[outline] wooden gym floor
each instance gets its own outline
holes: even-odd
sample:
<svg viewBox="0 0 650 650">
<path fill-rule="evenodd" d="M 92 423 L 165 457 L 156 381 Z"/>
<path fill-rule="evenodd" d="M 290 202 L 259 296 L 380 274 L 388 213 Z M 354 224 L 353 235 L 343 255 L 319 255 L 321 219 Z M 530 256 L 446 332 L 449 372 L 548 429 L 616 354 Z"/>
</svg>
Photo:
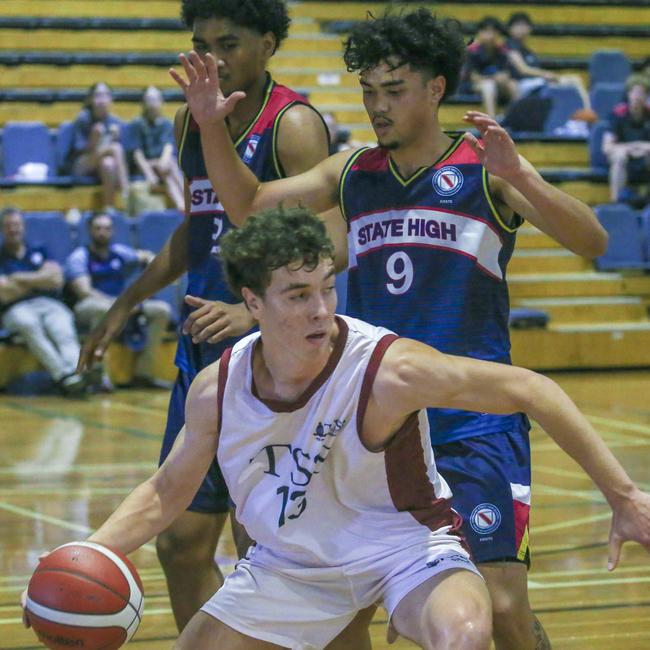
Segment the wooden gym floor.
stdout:
<svg viewBox="0 0 650 650">
<path fill-rule="evenodd" d="M 41 551 L 75 539 L 82 539 L 105 519 L 127 492 L 154 470 L 166 413 L 167 395 L 162 392 L 120 391 L 110 397 L 77 402 L 51 398 L 31 399 L 0 396 L 2 454 L 0 458 L 0 648 L 6 650 L 40 648 L 33 633 L 21 627 L 17 602 Z M 532 435 L 534 476 L 532 524 L 533 565 L 529 581 L 532 604 L 552 639 L 554 649 L 609 650 L 638 650 L 650 648 L 650 558 L 636 544 L 625 547 L 622 565 L 611 575 L 606 570 L 609 509 L 588 479 L 538 428 Z M 555 376 L 571 394 L 637 482 L 650 491 L 650 372 L 568 373 Z M 165 585 L 152 543 L 132 555 L 145 584 L 146 602 L 144 620 L 131 645 L 145 650 L 171 648 L 175 633 Z M 372 627 L 374 649 L 385 649 L 385 613 L 380 610 Z M 228 538 L 217 551 L 223 563 L 232 565 L 233 548 Z M 391 648 L 415 647 L 402 640 Z"/>
</svg>

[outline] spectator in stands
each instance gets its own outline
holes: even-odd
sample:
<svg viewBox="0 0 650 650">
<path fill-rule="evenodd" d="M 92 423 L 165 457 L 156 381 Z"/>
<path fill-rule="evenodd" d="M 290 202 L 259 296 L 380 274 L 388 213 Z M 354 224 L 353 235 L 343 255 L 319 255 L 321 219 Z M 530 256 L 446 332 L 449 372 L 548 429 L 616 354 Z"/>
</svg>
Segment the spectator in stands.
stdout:
<svg viewBox="0 0 650 650">
<path fill-rule="evenodd" d="M 330 141 L 329 150 L 330 155 L 351 148 L 350 138 L 350 134 L 349 130 L 342 127 L 339 123 L 335 114 L 331 112 L 325 112 L 321 115 L 327 127 Z"/>
<path fill-rule="evenodd" d="M 650 179 L 650 109 L 647 104 L 650 88 L 650 81 L 646 76 L 633 74 L 629 77 L 626 83 L 627 102 L 616 105 L 610 117 L 610 129 L 604 134 L 602 147 L 609 164 L 610 200 L 630 202 L 637 208 L 643 200 L 627 183 L 647 183 Z"/>
<path fill-rule="evenodd" d="M 111 113 L 112 95 L 110 86 L 100 81 L 90 88 L 83 108 L 75 120 L 72 146 L 67 163 L 73 174 L 78 176 L 97 175 L 101 182 L 104 207 L 115 206 L 115 192 L 120 192 L 124 201 L 128 193 L 128 172 L 124 150 L 120 140 L 121 132 L 124 125 L 122 121 Z"/>
<path fill-rule="evenodd" d="M 131 124 L 134 148 L 133 159 L 139 173 L 143 174 L 151 189 L 157 188 L 162 185 L 175 208 L 182 211 L 184 207 L 184 188 L 182 175 L 174 154 L 174 134 L 172 121 L 162 115 L 163 96 L 161 91 L 153 86 L 149 86 L 144 92 L 142 98 L 142 115 L 134 120 Z"/>
<path fill-rule="evenodd" d="M 25 240 L 25 227 L 22 214 L 17 208 L 9 207 L 0 212 L 0 224 L 3 240 L 0 250 L 0 319 L 3 327 L 13 334 L 20 335 L 31 352 L 45 368 L 67 396 L 85 392 L 85 378 L 75 372 L 80 348 L 72 312 L 58 299 L 63 285 L 63 274 L 59 264 L 48 258 L 45 248 L 28 245 Z"/>
<path fill-rule="evenodd" d="M 497 18 L 490 16 L 486 16 L 478 24 L 474 42 L 468 47 L 466 61 L 463 72 L 463 82 L 460 89 L 466 92 L 475 92 L 481 95 L 485 113 L 495 117 L 499 104 L 505 106 L 518 96 L 518 88 L 517 83 L 513 77 L 508 51 L 503 42 L 503 26 Z"/>
<path fill-rule="evenodd" d="M 136 267 L 148 264 L 155 256 L 151 251 L 137 250 L 125 245 L 113 242 L 113 220 L 106 212 L 97 212 L 87 222 L 91 244 L 74 249 L 66 263 L 66 278 L 77 301 L 74 310 L 80 326 L 91 330 L 95 328 L 124 288 L 129 275 Z M 148 325 L 146 345 L 137 358 L 133 382 L 133 386 L 169 388 L 168 384 L 155 379 L 153 372 L 155 356 L 171 317 L 170 305 L 160 300 L 147 300 L 135 309 L 145 316 Z M 104 371 L 100 376 L 99 390 L 110 391 L 112 387 Z"/>
<path fill-rule="evenodd" d="M 513 75 L 518 82 L 519 95 L 524 96 L 547 83 L 556 83 L 574 86 L 580 95 L 586 109 L 590 109 L 590 101 L 588 92 L 580 76 L 567 74 L 561 75 L 542 68 L 540 59 L 528 46 L 526 42 L 533 30 L 534 25 L 529 15 L 524 12 L 513 12 L 509 18 L 507 25 L 508 37 L 505 43 Z"/>
</svg>

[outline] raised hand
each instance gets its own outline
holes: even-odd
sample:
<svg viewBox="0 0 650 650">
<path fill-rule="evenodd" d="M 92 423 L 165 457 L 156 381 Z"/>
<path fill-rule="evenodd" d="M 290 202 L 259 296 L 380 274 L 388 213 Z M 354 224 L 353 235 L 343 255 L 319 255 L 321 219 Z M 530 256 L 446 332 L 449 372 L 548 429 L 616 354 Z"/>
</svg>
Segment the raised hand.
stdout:
<svg viewBox="0 0 650 650">
<path fill-rule="evenodd" d="M 179 58 L 186 74 L 187 80 L 174 69 L 170 69 L 169 73 L 184 92 L 189 109 L 194 119 L 200 127 L 211 123 L 223 121 L 234 109 L 237 103 L 246 96 L 243 91 L 237 91 L 225 97 L 220 87 L 217 63 L 213 56 L 208 53 L 203 59 L 193 50 L 188 55 L 180 54 Z"/>
<path fill-rule="evenodd" d="M 254 324 L 254 320 L 243 303 L 237 304 L 230 304 L 218 301 L 211 301 L 190 295 L 185 295 L 185 303 L 195 308 L 188 316 L 183 325 L 183 333 L 191 336 L 194 343 L 206 342 L 214 344 L 231 337 L 241 336 L 250 330 Z"/>
<path fill-rule="evenodd" d="M 481 137 L 480 142 L 472 133 L 466 133 L 464 137 L 488 172 L 508 180 L 519 173 L 522 169 L 521 163 L 514 142 L 505 129 L 492 118 L 485 114 L 477 111 L 468 111 L 464 117 L 465 121 L 471 124 L 478 130 Z"/>
</svg>

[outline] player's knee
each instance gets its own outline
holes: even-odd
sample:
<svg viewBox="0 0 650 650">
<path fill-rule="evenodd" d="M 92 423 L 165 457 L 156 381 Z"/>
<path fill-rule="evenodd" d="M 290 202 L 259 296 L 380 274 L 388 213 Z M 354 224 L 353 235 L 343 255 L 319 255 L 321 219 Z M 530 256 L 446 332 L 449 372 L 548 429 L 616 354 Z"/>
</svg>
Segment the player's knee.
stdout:
<svg viewBox="0 0 650 650">
<path fill-rule="evenodd" d="M 491 594 L 492 602 L 493 622 L 495 633 L 500 636 L 506 635 L 510 636 L 513 631 L 520 628 L 527 628 L 528 623 L 530 616 L 530 606 L 526 598 L 506 589 L 492 589 Z"/>
<path fill-rule="evenodd" d="M 207 543 L 204 538 L 194 530 L 187 529 L 177 525 L 173 525 L 158 535 L 156 542 L 157 555 L 162 565 L 169 567 L 191 567 L 199 565 L 212 566 L 214 550 L 211 544 Z"/>
<path fill-rule="evenodd" d="M 105 156 L 100 160 L 99 167 L 100 173 L 107 174 L 113 173 L 116 167 L 115 160 L 109 156 Z"/>
<path fill-rule="evenodd" d="M 424 627 L 427 631 L 426 638 L 428 642 L 427 648 L 462 648 L 466 650 L 485 650 L 489 648 L 492 636 L 492 618 L 489 600 L 468 596 L 467 598 L 446 609 L 443 617 L 440 612 L 430 611 L 425 613 Z"/>
</svg>

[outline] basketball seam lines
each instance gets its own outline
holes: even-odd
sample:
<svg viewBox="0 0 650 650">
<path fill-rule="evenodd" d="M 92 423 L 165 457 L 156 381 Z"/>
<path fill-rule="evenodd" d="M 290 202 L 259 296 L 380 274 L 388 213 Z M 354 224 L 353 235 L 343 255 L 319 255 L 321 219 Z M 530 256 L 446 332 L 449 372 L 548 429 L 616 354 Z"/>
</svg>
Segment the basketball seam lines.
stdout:
<svg viewBox="0 0 650 650">
<path fill-rule="evenodd" d="M 137 618 L 140 618 L 137 610 L 129 600 L 125 600 L 123 595 L 117 592 L 103 583 L 80 572 L 67 569 L 41 568 L 37 568 L 34 573 L 34 575 L 45 571 L 49 571 L 59 573 L 65 573 L 83 578 L 90 582 L 101 586 L 114 595 L 125 601 L 126 604 L 134 610 Z M 38 604 L 49 609 L 63 613 L 73 613 L 83 615 L 86 613 L 82 612 L 71 612 L 46 605 L 42 603 Z M 102 613 L 90 612 L 89 615 L 109 615 L 118 613 L 120 612 L 104 612 Z M 143 597 L 142 592 L 140 597 Z M 131 594 L 129 594 L 130 599 Z"/>
</svg>

